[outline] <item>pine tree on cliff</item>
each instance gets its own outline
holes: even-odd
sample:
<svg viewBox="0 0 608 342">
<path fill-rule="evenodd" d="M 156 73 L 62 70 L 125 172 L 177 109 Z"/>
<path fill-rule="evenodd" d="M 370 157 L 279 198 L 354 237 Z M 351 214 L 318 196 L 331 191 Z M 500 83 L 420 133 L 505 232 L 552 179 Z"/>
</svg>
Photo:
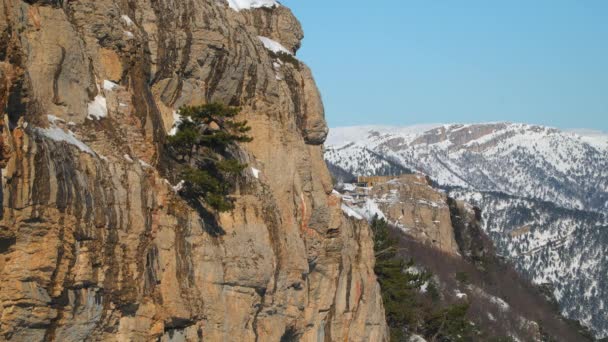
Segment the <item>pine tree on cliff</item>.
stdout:
<svg viewBox="0 0 608 342">
<path fill-rule="evenodd" d="M 167 144 L 174 158 L 181 166 L 181 173 L 184 183 L 181 193 L 185 196 L 200 199 L 212 208 L 218 211 L 228 211 L 234 208 L 233 199 L 230 194 L 237 177 L 247 165 L 240 162 L 237 158 L 237 142 L 249 142 L 253 139 L 246 134 L 251 130 L 246 121 L 236 121 L 236 117 L 240 112 L 239 108 L 229 107 L 221 104 L 213 103 L 199 106 L 187 106 L 180 108 L 179 113 L 182 119 L 178 126 L 175 135 L 168 137 Z"/>
<path fill-rule="evenodd" d="M 443 307 L 438 303 L 439 297 L 431 272 L 410 271 L 414 264 L 414 260 L 405 261 L 404 257 L 400 255 L 398 242 L 390 236 L 388 222 L 375 216 L 372 220 L 371 227 L 373 234 L 376 263 L 374 271 L 380 284 L 387 322 L 390 329 L 390 341 L 401 342 L 409 341 L 412 334 L 418 334 L 427 338 L 431 341 L 447 341 L 462 342 L 471 341 L 474 333 L 466 316 L 469 307 L 468 303 L 448 305 Z M 420 293 L 423 286 L 427 287 L 425 293 Z"/>
</svg>

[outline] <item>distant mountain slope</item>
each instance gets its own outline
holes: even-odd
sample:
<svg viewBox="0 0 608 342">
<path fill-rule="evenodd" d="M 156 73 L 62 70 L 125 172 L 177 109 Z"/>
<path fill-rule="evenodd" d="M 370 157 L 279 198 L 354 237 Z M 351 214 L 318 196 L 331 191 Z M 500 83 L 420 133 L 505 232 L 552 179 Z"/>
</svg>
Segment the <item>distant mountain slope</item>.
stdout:
<svg viewBox="0 0 608 342">
<path fill-rule="evenodd" d="M 498 256 L 492 242 L 481 228 L 481 212 L 466 202 L 450 199 L 443 190 L 434 188 L 427 177 L 415 174 L 392 177 L 371 177 L 363 180 L 359 185 L 346 183 L 337 186 L 336 190 L 342 199 L 342 210 L 349 216 L 357 220 L 368 219 L 380 243 L 375 245 L 378 255 L 376 273 L 380 275 L 379 279 L 383 293 L 392 293 L 396 296 L 386 297 L 384 304 L 390 317 L 399 312 L 406 316 L 395 320 L 389 319 L 393 339 L 403 341 L 398 335 L 404 332 L 412 336 L 423 336 L 428 341 L 544 341 L 577 342 L 592 341 L 587 330 L 560 317 L 552 299 L 545 296 L 546 288 L 533 286 Z M 405 262 L 403 271 L 396 275 L 387 271 L 387 247 L 392 243 L 382 239 L 383 233 L 375 230 L 384 226 L 374 219 L 375 215 L 387 221 L 392 228 L 388 229 L 401 259 Z M 462 318 L 466 323 L 457 331 L 444 331 L 442 337 L 437 337 L 438 331 L 432 328 L 433 316 L 441 308 L 453 313 L 445 321 L 446 326 L 453 326 Z M 465 304 L 465 309 L 455 315 L 453 309 Z M 424 281 L 415 280 L 422 276 Z"/>
<path fill-rule="evenodd" d="M 424 132 L 409 128 L 399 129 L 370 129 L 365 133 L 361 132 L 357 140 L 341 140 L 334 138 L 344 136 L 340 128 L 331 131 L 326 155 L 328 160 L 337 164 L 359 162 L 354 153 L 363 149 L 374 152 L 405 167 L 418 170 L 430 175 L 441 185 L 457 186 L 486 191 L 498 191 L 515 195 L 551 201 L 567 208 L 593 210 L 606 212 L 608 208 L 608 138 L 603 136 L 596 137 L 582 136 L 547 127 L 518 124 L 497 123 L 472 125 L 443 125 Z M 368 167 L 375 168 L 376 164 L 370 163 Z M 341 148 L 350 143 L 347 149 Z M 345 128 L 350 132 L 354 128 Z"/>
<path fill-rule="evenodd" d="M 550 283 L 553 287 L 553 293 L 567 316 L 581 321 L 595 330 L 599 336 L 608 336 L 608 318 L 605 307 L 608 302 L 607 242 L 608 184 L 608 136 L 599 134 L 581 135 L 541 126 L 504 123 L 466 125 L 437 125 L 400 128 L 390 127 L 338 128 L 330 132 L 325 157 L 327 161 L 355 175 L 387 174 L 382 171 L 388 163 L 427 174 L 454 197 L 472 202 L 480 207 L 484 213 L 484 228 L 496 244 L 499 253 L 511 259 L 518 270 L 537 283 Z"/>
<path fill-rule="evenodd" d="M 411 169 L 401 165 L 400 161 L 392 159 L 363 146 L 358 146 L 354 144 L 348 144 L 340 148 L 326 150 L 325 155 L 329 165 L 339 166 L 343 170 L 353 175 L 363 176 L 380 175 L 397 175 L 405 173 L 412 173 Z M 335 157 L 339 160 L 339 164 L 334 164 L 328 161 Z M 347 153 L 349 158 L 341 158 L 343 153 Z"/>
</svg>

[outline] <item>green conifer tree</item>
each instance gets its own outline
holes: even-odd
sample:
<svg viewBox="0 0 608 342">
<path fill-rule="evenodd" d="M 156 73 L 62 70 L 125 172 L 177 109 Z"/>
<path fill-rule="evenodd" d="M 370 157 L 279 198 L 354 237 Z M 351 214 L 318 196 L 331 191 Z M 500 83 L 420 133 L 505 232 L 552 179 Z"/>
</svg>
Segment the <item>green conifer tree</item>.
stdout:
<svg viewBox="0 0 608 342">
<path fill-rule="evenodd" d="M 253 139 L 247 134 L 251 129 L 246 121 L 238 121 L 234 118 L 239 114 L 239 109 L 216 103 L 197 106 L 185 106 L 180 108 L 179 113 L 182 119 L 177 128 L 176 134 L 168 137 L 167 142 L 168 148 L 174 158 L 180 165 L 184 186 L 181 193 L 191 198 L 198 198 L 217 211 L 228 211 L 234 208 L 233 199 L 230 194 L 237 177 L 248 165 L 239 162 L 235 156 L 236 144 L 242 142 L 249 142 Z"/>
</svg>

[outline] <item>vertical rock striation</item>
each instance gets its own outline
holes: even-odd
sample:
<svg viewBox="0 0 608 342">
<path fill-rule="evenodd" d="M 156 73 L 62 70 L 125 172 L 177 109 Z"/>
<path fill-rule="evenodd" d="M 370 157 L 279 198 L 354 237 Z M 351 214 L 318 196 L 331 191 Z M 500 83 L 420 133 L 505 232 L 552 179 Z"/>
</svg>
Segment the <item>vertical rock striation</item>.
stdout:
<svg viewBox="0 0 608 342">
<path fill-rule="evenodd" d="M 323 160 L 321 145 L 327 134 L 322 103 L 310 71 L 302 62 L 267 51 L 258 36 L 268 37 L 295 53 L 304 34 L 290 11 L 282 6 L 233 11 L 225 1 L 123 0 L 41 1 L 3 0 L 0 4 L 0 104 L 5 111 L 0 138 L 2 176 L 0 224 L 0 339 L 19 341 L 62 341 L 99 340 L 142 341 L 219 340 L 270 341 L 293 338 L 309 341 L 378 341 L 386 339 L 386 326 L 379 288 L 375 278 L 372 242 L 367 224 L 346 219 L 340 209 L 340 198 L 332 194 L 331 180 Z M 254 140 L 242 146 L 242 158 L 260 173 L 248 171 L 237 187 L 235 211 L 217 216 L 203 215 L 178 196 L 171 185 L 180 182 L 162 148 L 179 106 L 218 102 L 242 107 L 242 119 L 249 120 Z"/>
</svg>

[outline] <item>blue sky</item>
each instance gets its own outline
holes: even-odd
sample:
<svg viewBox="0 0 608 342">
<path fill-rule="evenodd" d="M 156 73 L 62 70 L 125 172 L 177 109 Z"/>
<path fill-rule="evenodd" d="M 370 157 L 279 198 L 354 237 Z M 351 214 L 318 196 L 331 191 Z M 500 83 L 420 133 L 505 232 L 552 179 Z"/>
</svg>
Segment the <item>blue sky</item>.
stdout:
<svg viewBox="0 0 608 342">
<path fill-rule="evenodd" d="M 498 0 L 494 1 L 458 0 L 386 0 L 382 1 L 310 0 L 283 0 L 283 4 L 291 8 L 302 23 L 306 36 L 298 56 L 311 67 L 323 95 L 328 121 L 331 127 L 367 124 L 406 125 L 420 123 L 436 123 L 506 121 L 542 124 L 565 128 L 587 128 L 608 131 L 608 0 Z"/>
</svg>

